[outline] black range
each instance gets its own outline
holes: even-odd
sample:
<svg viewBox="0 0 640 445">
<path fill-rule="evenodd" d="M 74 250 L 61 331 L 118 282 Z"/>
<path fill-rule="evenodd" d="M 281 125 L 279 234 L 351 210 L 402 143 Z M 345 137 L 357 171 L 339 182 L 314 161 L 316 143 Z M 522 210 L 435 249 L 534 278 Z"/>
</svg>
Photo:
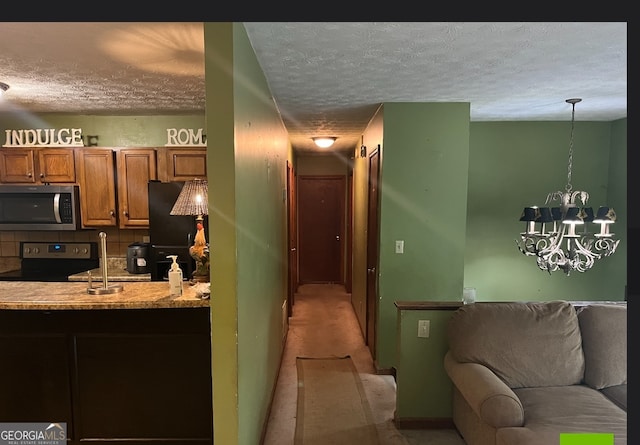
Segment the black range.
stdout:
<svg viewBox="0 0 640 445">
<path fill-rule="evenodd" d="M 63 282 L 68 281 L 70 275 L 94 269 L 99 267 L 99 259 L 97 242 L 20 242 L 21 269 L 0 273 L 0 281 L 32 281 Z"/>
</svg>

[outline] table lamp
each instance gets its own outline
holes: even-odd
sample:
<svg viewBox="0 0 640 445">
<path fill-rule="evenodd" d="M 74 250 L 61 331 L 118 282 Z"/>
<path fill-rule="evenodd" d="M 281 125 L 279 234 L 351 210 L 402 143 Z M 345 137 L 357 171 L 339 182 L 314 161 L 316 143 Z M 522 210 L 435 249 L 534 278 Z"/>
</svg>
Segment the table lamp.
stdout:
<svg viewBox="0 0 640 445">
<path fill-rule="evenodd" d="M 191 278 L 195 282 L 209 282 L 210 277 L 209 258 L 209 247 L 206 241 L 204 226 L 203 222 L 204 215 L 208 215 L 208 181 L 196 178 L 185 182 L 178 197 L 171 210 L 169 215 L 184 215 L 195 216 L 197 230 L 194 240 L 194 245 L 189 247 L 189 254 L 195 260 L 196 266 Z"/>
</svg>

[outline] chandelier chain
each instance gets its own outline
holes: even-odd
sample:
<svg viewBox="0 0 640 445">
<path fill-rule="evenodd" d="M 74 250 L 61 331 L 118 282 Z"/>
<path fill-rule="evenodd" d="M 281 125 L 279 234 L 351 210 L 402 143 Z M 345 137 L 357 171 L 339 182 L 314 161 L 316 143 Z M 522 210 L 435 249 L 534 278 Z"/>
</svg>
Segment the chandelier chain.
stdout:
<svg viewBox="0 0 640 445">
<path fill-rule="evenodd" d="M 567 184 L 565 189 L 569 194 L 572 190 L 572 186 L 571 182 L 572 176 L 573 149 L 574 134 L 575 110 L 575 100 L 568 100 L 566 101 L 572 104 L 571 130 L 570 135 L 568 158 L 567 179 Z"/>
</svg>

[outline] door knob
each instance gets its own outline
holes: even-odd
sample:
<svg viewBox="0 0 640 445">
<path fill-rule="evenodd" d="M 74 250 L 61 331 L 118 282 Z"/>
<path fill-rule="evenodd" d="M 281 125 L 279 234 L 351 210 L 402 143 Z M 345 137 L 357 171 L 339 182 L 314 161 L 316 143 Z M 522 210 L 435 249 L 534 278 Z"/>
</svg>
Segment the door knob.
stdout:
<svg viewBox="0 0 640 445">
<path fill-rule="evenodd" d="M 340 236 L 338 235 L 336 235 L 336 241 L 340 241 Z"/>
</svg>

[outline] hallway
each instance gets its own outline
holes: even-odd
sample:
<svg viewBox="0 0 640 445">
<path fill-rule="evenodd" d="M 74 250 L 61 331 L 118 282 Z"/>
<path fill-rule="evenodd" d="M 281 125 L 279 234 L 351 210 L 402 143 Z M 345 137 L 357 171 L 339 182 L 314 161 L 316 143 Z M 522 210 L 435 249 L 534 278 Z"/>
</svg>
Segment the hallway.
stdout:
<svg viewBox="0 0 640 445">
<path fill-rule="evenodd" d="M 308 284 L 300 286 L 296 295 L 279 376 L 263 445 L 292 445 L 296 422 L 297 384 L 296 356 L 351 356 L 359 372 L 373 415 L 381 444 L 386 445 L 464 445 L 464 441 L 455 430 L 398 430 L 393 423 L 395 404 L 395 382 L 391 375 L 376 375 L 372 359 L 369 350 L 365 344 L 354 312 L 350 302 L 350 294 L 345 292 L 344 286 L 331 284 Z"/>
</svg>

